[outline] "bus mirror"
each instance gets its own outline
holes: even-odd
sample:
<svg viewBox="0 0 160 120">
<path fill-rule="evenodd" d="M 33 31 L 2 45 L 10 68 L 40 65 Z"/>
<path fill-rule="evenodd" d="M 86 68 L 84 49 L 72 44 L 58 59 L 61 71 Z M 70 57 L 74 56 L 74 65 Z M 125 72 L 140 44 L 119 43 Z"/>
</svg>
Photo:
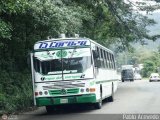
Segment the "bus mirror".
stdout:
<svg viewBox="0 0 160 120">
<path fill-rule="evenodd" d="M 101 61 L 99 60 L 95 60 L 95 67 L 99 68 L 101 63 Z"/>
<path fill-rule="evenodd" d="M 93 54 L 93 58 L 96 59 L 100 56 L 98 55 L 97 51 L 93 50 L 92 52 Z"/>
</svg>

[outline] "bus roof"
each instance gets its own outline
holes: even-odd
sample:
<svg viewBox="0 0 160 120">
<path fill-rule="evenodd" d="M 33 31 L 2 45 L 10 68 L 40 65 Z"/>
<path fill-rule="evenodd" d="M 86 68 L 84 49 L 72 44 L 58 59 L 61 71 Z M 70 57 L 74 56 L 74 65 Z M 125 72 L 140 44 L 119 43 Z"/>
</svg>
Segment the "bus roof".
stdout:
<svg viewBox="0 0 160 120">
<path fill-rule="evenodd" d="M 55 41 L 68 40 L 76 40 L 85 39 L 89 39 L 87 38 L 78 38 L 72 37 L 74 38 L 53 38 L 45 40 L 38 41 L 34 44 L 41 42 L 50 42 Z"/>
<path fill-rule="evenodd" d="M 100 47 L 113 54 L 113 53 L 114 52 L 109 49 L 98 43 L 90 39 L 89 38 L 90 41 Z"/>
</svg>

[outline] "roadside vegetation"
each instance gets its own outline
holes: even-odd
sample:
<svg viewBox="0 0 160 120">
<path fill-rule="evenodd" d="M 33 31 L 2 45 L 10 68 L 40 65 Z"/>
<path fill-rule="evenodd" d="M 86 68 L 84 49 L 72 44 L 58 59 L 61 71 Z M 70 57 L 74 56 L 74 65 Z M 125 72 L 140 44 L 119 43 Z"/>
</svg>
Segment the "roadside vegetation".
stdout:
<svg viewBox="0 0 160 120">
<path fill-rule="evenodd" d="M 45 40 L 49 36 L 54 37 L 58 37 L 59 33 L 64 33 L 68 36 L 71 36 L 76 33 L 83 37 L 88 37 L 106 46 L 113 44 L 117 44 L 116 49 L 118 51 L 122 51 L 130 47 L 129 43 L 135 41 L 141 41 L 146 38 L 147 39 L 155 40 L 156 36 L 149 36 L 146 29 L 146 26 L 155 24 L 154 20 L 147 19 L 147 17 L 132 11 L 131 3 L 127 4 L 124 3 L 123 0 L 116 1 L 110 0 L 47 0 L 9 0 L 1 0 L 0 3 L 0 113 L 10 113 L 27 108 L 33 106 L 32 94 L 32 86 L 30 68 L 27 63 L 29 63 L 29 54 L 32 49 L 35 42 L 39 40 Z M 146 65 L 151 64 L 153 57 L 150 62 L 145 61 Z M 157 62 L 152 64 L 156 66 Z"/>
<path fill-rule="evenodd" d="M 121 65 L 128 64 L 135 65 L 135 66 L 139 64 L 143 64 L 143 68 L 140 72 L 140 75 L 141 73 L 142 77 L 147 78 L 149 77 L 151 73 L 156 72 L 156 73 L 160 73 L 160 50 L 153 50 L 145 48 L 145 46 L 140 46 L 135 48 L 134 48 L 130 51 L 126 52 L 126 51 L 121 53 L 117 55 L 117 60 L 119 61 L 117 61 L 119 64 L 119 68 Z"/>
</svg>

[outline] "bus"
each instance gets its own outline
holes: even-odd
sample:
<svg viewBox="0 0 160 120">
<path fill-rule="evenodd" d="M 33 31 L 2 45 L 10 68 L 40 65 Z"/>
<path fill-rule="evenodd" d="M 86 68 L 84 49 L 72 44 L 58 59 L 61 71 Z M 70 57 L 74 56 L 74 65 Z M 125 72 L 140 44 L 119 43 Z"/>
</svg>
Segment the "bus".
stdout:
<svg viewBox="0 0 160 120">
<path fill-rule="evenodd" d="M 73 37 L 71 38 L 55 38 L 36 42 L 34 45 L 34 50 L 30 53 L 31 61 L 32 77 L 34 97 L 34 104 L 39 107 L 41 106 L 45 106 L 47 112 L 52 112 L 56 107 L 60 105 L 73 104 L 89 104 L 93 105 L 96 109 L 100 109 L 102 106 L 102 100 L 107 98 L 111 103 L 114 99 L 114 94 L 117 89 L 118 83 L 118 75 L 116 69 L 115 59 L 112 51 L 94 41 L 88 38 Z"/>
</svg>

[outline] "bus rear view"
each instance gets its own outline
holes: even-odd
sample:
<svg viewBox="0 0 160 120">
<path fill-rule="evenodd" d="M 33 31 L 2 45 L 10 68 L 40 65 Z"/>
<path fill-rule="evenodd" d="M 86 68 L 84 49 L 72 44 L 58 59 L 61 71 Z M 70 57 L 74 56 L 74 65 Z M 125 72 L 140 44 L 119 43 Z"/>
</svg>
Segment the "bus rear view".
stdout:
<svg viewBox="0 0 160 120">
<path fill-rule="evenodd" d="M 134 81 L 134 73 L 132 69 L 124 69 L 126 70 L 122 70 L 121 74 L 122 80 L 122 82 L 127 81 Z"/>
</svg>

